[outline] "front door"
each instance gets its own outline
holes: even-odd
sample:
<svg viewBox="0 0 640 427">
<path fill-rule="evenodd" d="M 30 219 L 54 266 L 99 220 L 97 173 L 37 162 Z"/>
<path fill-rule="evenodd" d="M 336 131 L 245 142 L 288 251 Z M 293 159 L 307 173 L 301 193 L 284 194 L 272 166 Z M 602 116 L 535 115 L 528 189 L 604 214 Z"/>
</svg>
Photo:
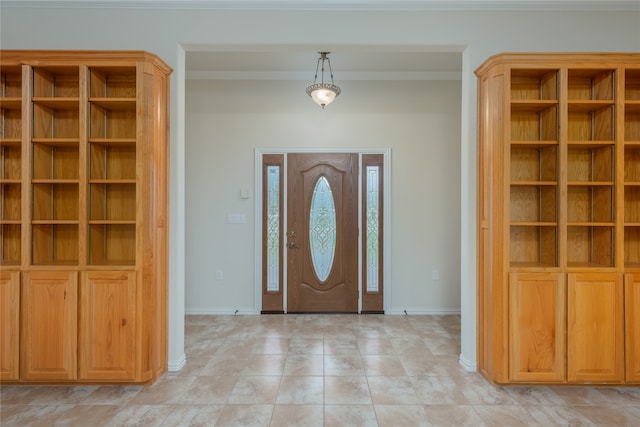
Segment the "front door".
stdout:
<svg viewBox="0 0 640 427">
<path fill-rule="evenodd" d="M 287 258 L 287 311 L 291 313 L 310 312 L 344 312 L 357 313 L 358 306 L 358 155 L 354 153 L 318 154 L 302 153 L 288 155 L 288 204 L 287 208 L 288 224 L 286 236 Z"/>
</svg>

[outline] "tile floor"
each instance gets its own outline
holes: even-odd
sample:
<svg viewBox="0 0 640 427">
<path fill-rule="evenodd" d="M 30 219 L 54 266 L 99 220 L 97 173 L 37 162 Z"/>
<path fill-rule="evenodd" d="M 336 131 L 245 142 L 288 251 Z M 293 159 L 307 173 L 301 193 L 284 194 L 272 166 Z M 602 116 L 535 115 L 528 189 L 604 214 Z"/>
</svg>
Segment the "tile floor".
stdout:
<svg viewBox="0 0 640 427">
<path fill-rule="evenodd" d="M 187 365 L 182 371 L 166 374 L 150 387 L 130 386 L 3 386 L 0 391 L 0 425 L 4 427 L 49 426 L 91 427 L 114 426 L 296 426 L 524 426 L 640 426 L 640 387 L 493 387 L 478 374 L 465 372 L 458 364 L 460 316 L 304 315 L 267 315 L 263 316 L 186 316 L 186 343 Z"/>
</svg>

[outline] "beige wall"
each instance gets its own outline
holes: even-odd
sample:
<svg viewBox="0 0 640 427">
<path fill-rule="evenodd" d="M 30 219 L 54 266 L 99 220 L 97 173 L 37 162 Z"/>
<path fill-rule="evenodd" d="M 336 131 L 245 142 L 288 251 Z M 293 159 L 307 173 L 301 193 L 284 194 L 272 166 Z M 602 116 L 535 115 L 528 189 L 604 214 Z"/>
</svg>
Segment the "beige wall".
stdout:
<svg viewBox="0 0 640 427">
<path fill-rule="evenodd" d="M 306 96 L 304 81 L 214 81 L 193 80 L 186 84 L 186 158 L 187 278 L 186 311 L 198 313 L 217 312 L 255 312 L 261 309 L 254 305 L 254 265 L 255 227 L 254 150 L 261 149 L 391 149 L 391 241 L 390 312 L 460 312 L 460 164 L 460 113 L 461 81 L 338 81 L 344 93 L 323 111 Z M 248 221 L 244 224 L 226 224 L 227 213 L 244 213 Z M 240 188 L 250 188 L 250 200 L 244 200 L 239 197 Z M 214 270 L 223 270 L 223 281 L 214 280 Z M 439 270 L 440 280 L 432 281 L 432 270 Z M 339 75 L 339 64 L 334 64 L 336 79 Z"/>
</svg>

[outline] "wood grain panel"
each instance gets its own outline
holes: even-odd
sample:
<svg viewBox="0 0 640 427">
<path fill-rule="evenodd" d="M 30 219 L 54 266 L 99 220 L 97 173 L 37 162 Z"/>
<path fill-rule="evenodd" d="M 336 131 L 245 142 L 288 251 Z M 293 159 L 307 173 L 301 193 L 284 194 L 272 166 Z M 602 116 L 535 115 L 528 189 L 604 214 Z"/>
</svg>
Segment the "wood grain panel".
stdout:
<svg viewBox="0 0 640 427">
<path fill-rule="evenodd" d="M 510 377 L 511 381 L 534 382 L 561 382 L 565 380 L 565 322 L 566 292 L 562 273 L 544 273 L 510 273 L 510 322 L 509 345 Z"/>
<path fill-rule="evenodd" d="M 0 380 L 19 380 L 20 316 L 20 271 L 0 271 Z"/>
<path fill-rule="evenodd" d="M 25 275 L 22 287 L 21 303 L 23 324 L 22 323 L 21 375 L 22 379 L 28 381 L 65 380 L 77 380 L 77 271 L 27 271 Z"/>
<path fill-rule="evenodd" d="M 79 379 L 84 380 L 135 380 L 136 352 L 136 287 L 135 272 L 92 271 L 83 273 L 80 298 Z"/>
<path fill-rule="evenodd" d="M 640 273 L 625 274 L 625 342 L 626 376 L 626 382 L 640 384 Z"/>
<path fill-rule="evenodd" d="M 622 277 L 617 273 L 568 273 L 567 368 L 569 382 L 606 382 L 617 383 L 623 381 L 624 363 L 623 294 Z"/>
</svg>

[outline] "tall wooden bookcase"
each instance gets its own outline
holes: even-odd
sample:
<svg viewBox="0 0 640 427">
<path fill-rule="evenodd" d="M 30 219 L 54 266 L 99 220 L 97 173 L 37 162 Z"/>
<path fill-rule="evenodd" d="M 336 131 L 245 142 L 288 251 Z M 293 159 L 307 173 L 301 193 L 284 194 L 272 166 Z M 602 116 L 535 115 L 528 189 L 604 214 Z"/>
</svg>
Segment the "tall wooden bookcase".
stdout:
<svg viewBox="0 0 640 427">
<path fill-rule="evenodd" d="M 494 383 L 621 384 L 640 384 L 640 54 L 609 53 L 583 54 L 543 54 L 515 53 L 492 56 L 476 70 L 479 88 L 478 207 L 478 362 L 480 372 Z"/>
<path fill-rule="evenodd" d="M 159 377 L 167 368 L 167 246 L 168 88 L 171 69 L 155 55 L 139 51 L 6 51 L 0 51 L 0 210 L 0 379 L 4 382 L 66 383 L 71 382 L 111 382 L 150 383 Z"/>
</svg>

